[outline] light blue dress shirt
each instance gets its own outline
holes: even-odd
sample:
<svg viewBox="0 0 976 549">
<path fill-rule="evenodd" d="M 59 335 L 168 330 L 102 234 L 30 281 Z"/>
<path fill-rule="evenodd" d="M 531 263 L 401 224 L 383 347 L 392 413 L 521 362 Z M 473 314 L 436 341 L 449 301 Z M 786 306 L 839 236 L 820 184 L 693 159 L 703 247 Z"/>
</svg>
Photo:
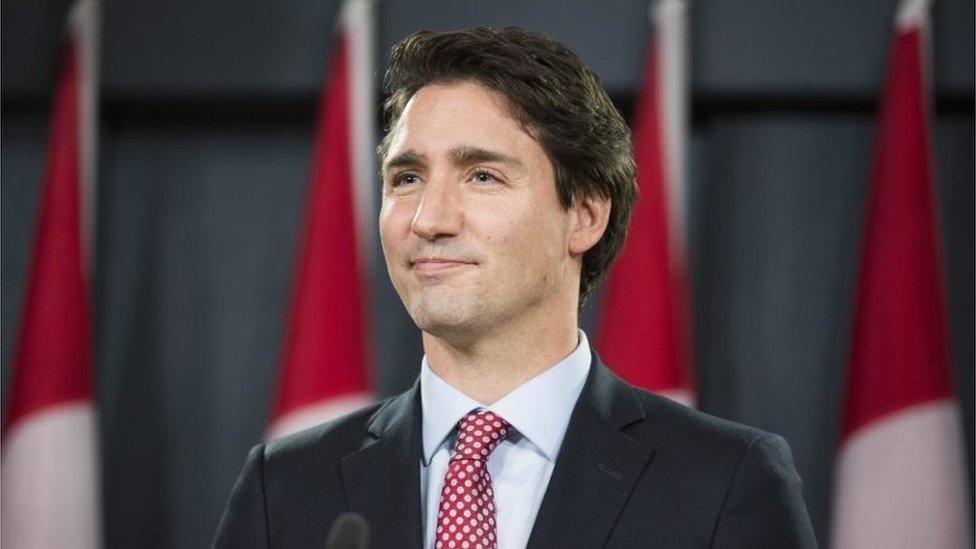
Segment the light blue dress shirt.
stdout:
<svg viewBox="0 0 976 549">
<path fill-rule="evenodd" d="M 424 530 L 425 547 L 432 548 L 436 531 L 440 494 L 457 431 L 456 423 L 472 410 L 487 409 L 502 417 L 511 425 L 508 436 L 497 446 L 488 459 L 488 468 L 493 486 L 498 549 L 520 549 L 526 546 L 540 505 L 545 493 L 574 407 L 587 378 L 591 361 L 590 347 L 584 333 L 579 330 L 579 341 L 575 350 L 560 362 L 525 383 L 487 408 L 449 385 L 432 371 L 424 356 L 420 377 L 422 409 L 422 435 L 423 453 L 420 474 L 422 515 L 425 519 Z"/>
</svg>

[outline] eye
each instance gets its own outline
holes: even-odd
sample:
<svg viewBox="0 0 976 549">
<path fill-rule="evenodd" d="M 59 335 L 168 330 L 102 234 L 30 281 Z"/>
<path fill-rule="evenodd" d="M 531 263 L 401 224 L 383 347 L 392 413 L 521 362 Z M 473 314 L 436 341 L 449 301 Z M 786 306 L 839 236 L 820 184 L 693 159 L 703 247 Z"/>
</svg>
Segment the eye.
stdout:
<svg viewBox="0 0 976 549">
<path fill-rule="evenodd" d="M 404 185 L 410 185 L 419 182 L 419 177 L 417 174 L 410 172 L 401 172 L 393 176 L 390 183 L 391 187 L 398 187 Z"/>
<path fill-rule="evenodd" d="M 484 169 L 479 169 L 472 173 L 472 180 L 477 183 L 481 184 L 494 183 L 499 181 L 499 178 L 497 177 L 489 171 Z"/>
</svg>

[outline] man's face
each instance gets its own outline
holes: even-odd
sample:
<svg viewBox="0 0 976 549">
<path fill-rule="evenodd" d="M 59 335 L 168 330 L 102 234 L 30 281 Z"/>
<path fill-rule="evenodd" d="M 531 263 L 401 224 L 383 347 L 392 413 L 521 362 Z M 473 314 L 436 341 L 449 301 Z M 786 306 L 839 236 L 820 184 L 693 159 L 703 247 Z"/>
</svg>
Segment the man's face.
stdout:
<svg viewBox="0 0 976 549">
<path fill-rule="evenodd" d="M 383 198 L 379 220 L 381 240 L 390 277 L 414 322 L 423 330 L 439 337 L 475 337 L 552 304 L 578 291 L 578 266 L 567 249 L 569 214 L 559 204 L 552 165 L 541 146 L 510 116 L 504 97 L 474 82 L 425 86 L 412 97 L 393 131 L 383 166 Z"/>
</svg>

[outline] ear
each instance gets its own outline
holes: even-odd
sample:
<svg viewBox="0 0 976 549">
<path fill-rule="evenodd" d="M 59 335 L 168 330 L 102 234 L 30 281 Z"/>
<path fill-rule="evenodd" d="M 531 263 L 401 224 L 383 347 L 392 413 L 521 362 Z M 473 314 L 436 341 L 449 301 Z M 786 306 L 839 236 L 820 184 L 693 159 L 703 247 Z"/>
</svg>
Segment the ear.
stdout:
<svg viewBox="0 0 976 549">
<path fill-rule="evenodd" d="M 569 235 L 567 241 L 570 254 L 581 255 L 594 246 L 603 235 L 608 224 L 611 207 L 611 201 L 609 197 L 592 196 L 574 198 L 570 211 Z"/>
</svg>

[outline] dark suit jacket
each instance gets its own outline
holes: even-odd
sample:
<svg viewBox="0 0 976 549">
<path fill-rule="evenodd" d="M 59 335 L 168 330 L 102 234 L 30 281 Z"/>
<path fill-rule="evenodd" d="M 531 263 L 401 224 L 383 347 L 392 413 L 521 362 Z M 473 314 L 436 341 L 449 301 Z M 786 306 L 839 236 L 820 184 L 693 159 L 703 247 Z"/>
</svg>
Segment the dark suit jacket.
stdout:
<svg viewBox="0 0 976 549">
<path fill-rule="evenodd" d="M 574 411 L 527 546 L 534 548 L 650 547 L 655 548 L 816 548 L 816 542 L 801 493 L 801 481 L 794 468 L 789 447 L 781 437 L 703 414 L 630 386 L 606 369 L 595 355 L 591 371 Z M 371 548 L 420 548 L 422 544 L 420 488 L 421 425 L 419 383 L 406 392 L 345 417 L 251 449 L 213 541 L 216 548 L 323 548 L 335 517 L 349 510 L 361 513 L 369 523 Z"/>
</svg>

